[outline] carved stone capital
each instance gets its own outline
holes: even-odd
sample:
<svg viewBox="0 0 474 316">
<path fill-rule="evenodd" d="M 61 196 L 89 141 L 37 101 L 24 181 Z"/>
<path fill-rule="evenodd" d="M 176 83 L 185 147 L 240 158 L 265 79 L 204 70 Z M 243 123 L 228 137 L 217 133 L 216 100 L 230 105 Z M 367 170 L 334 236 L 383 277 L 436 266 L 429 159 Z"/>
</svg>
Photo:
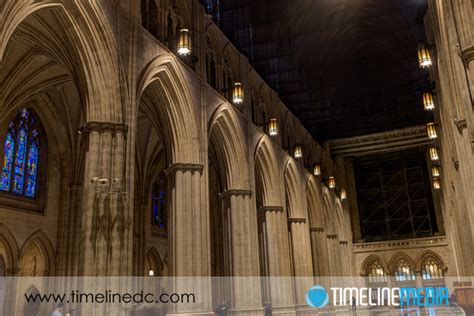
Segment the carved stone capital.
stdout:
<svg viewBox="0 0 474 316">
<path fill-rule="evenodd" d="M 291 224 L 295 223 L 299 224 L 303 223 L 302 224 L 306 223 L 306 218 L 289 218 L 289 223 Z"/>
<path fill-rule="evenodd" d="M 340 241 L 339 243 L 342 245 L 348 245 L 348 241 Z"/>
<path fill-rule="evenodd" d="M 165 175 L 168 176 L 168 175 L 176 173 L 177 171 L 186 172 L 197 172 L 202 173 L 203 169 L 203 165 L 202 164 L 184 163 L 177 163 L 170 165 L 165 171 Z"/>
<path fill-rule="evenodd" d="M 461 53 L 462 58 L 467 68 L 469 68 L 469 65 L 471 61 L 474 61 L 474 44 L 463 49 Z"/>
<path fill-rule="evenodd" d="M 127 125 L 123 123 L 103 122 L 93 121 L 89 121 L 91 122 L 87 122 L 81 129 L 80 132 L 84 133 L 97 132 L 110 131 L 114 133 L 126 133 L 128 129 Z"/>
<path fill-rule="evenodd" d="M 455 124 L 457 128 L 459 133 L 462 134 L 462 131 L 467 128 L 467 123 L 466 119 L 455 119 Z"/>
<path fill-rule="evenodd" d="M 279 212 L 283 212 L 283 207 L 281 206 L 264 206 L 259 208 L 258 207 L 258 211 L 259 215 L 261 213 L 273 212 L 277 213 Z"/>
<path fill-rule="evenodd" d="M 250 196 L 252 195 L 252 191 L 251 190 L 243 189 L 230 189 L 232 190 L 228 190 L 220 194 L 220 198 L 222 199 L 233 196 Z"/>
<path fill-rule="evenodd" d="M 318 233 L 324 232 L 324 228 L 322 227 L 311 227 L 310 230 L 312 232 L 320 232 Z"/>
<path fill-rule="evenodd" d="M 328 237 L 326 238 L 331 239 L 337 239 L 338 235 L 334 234 L 331 234 L 326 236 Z"/>
</svg>

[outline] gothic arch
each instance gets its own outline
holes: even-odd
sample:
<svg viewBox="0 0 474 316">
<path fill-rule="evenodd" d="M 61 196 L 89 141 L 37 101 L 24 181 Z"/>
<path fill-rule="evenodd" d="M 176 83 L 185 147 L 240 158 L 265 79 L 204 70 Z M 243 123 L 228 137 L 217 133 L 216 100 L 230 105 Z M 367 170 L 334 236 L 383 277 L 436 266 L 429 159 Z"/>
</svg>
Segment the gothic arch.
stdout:
<svg viewBox="0 0 474 316">
<path fill-rule="evenodd" d="M 326 227 L 328 230 L 328 235 L 337 234 L 336 219 L 335 221 L 334 215 L 333 208 L 334 210 L 333 201 L 330 191 L 326 186 L 323 186 L 322 190 L 323 210 L 323 218 L 325 219 Z"/>
<path fill-rule="evenodd" d="M 4 60 L 10 46 L 12 37 L 17 30 L 21 28 L 14 41 L 23 40 L 39 48 L 42 55 L 47 56 L 56 61 L 69 71 L 79 83 L 81 95 L 84 99 L 88 121 L 100 121 L 123 122 L 123 112 L 121 98 L 120 79 L 123 75 L 118 66 L 118 60 L 117 49 L 113 33 L 98 2 L 69 2 L 57 1 L 45 3 L 37 3 L 21 1 L 10 1 L 3 8 L 1 14 L 4 18 L 0 26 L 0 61 Z M 31 22 L 38 22 L 42 29 L 32 26 Z M 57 21 L 57 25 L 49 25 L 46 20 Z M 43 19 L 45 15 L 54 15 L 52 19 Z"/>
<path fill-rule="evenodd" d="M 371 254 L 364 260 L 361 266 L 360 275 L 363 276 L 367 276 L 368 274 L 368 270 L 373 263 L 377 261 L 378 261 L 384 270 L 386 275 L 388 272 L 388 266 L 385 260 L 381 257 L 377 255 L 373 254 Z"/>
<path fill-rule="evenodd" d="M 14 237 L 8 229 L 4 224 L 0 224 L 0 243 L 4 244 L 6 254 L 6 258 L 4 258 L 7 270 L 12 271 L 16 270 L 18 266 L 19 254 L 19 250 L 18 245 Z"/>
<path fill-rule="evenodd" d="M 255 186 L 260 188 L 262 192 L 257 192 L 257 200 L 260 201 L 259 206 L 276 206 L 281 205 L 281 178 L 279 165 L 275 158 L 276 156 L 273 147 L 268 138 L 265 134 L 259 141 L 256 147 L 255 156 L 255 180 L 259 185 Z"/>
<path fill-rule="evenodd" d="M 435 259 L 445 274 L 448 269 L 448 268 L 445 262 L 441 256 L 435 252 L 430 250 L 425 250 L 418 255 L 415 261 L 414 266 L 414 267 L 418 273 L 420 270 L 421 272 L 423 263 L 428 259 L 431 258 Z"/>
<path fill-rule="evenodd" d="M 153 270 L 155 274 L 153 275 L 158 276 L 162 276 L 163 267 L 163 263 L 159 254 L 157 250 L 153 247 L 151 248 L 150 248 L 147 254 L 147 260 L 148 268 Z"/>
<path fill-rule="evenodd" d="M 233 109 L 226 103 L 218 107 L 211 119 L 211 123 L 209 128 L 210 142 L 210 146 L 214 150 L 218 160 L 222 166 L 221 171 L 222 183 L 225 190 L 236 189 L 245 189 L 249 187 L 248 181 L 249 169 L 247 161 L 247 147 L 245 143 L 242 128 Z"/>
<path fill-rule="evenodd" d="M 51 243 L 45 233 L 41 230 L 37 230 L 37 231 L 30 235 L 24 243 L 20 251 L 20 261 L 21 263 L 26 252 L 31 245 L 35 245 L 41 253 L 45 262 L 45 274 L 48 276 L 54 276 L 55 270 L 55 252 Z M 19 268 L 24 269 L 24 266 Z"/>
<path fill-rule="evenodd" d="M 307 218 L 307 211 L 305 207 L 305 195 L 306 197 L 305 188 L 301 182 L 301 175 L 298 169 L 294 160 L 290 158 L 287 163 L 285 169 L 285 193 L 287 198 L 288 214 L 290 218 Z"/>
<path fill-rule="evenodd" d="M 224 59 L 223 61 L 225 64 L 226 58 L 227 58 L 229 70 L 234 81 L 238 81 L 241 80 L 241 74 L 239 70 L 239 54 L 229 41 L 224 45 L 222 54 Z M 224 67 L 227 65 L 223 65 Z"/>
<path fill-rule="evenodd" d="M 310 224 L 310 227 L 315 228 L 325 228 L 326 225 L 324 217 L 324 213 L 322 205 L 322 200 L 319 191 L 318 185 L 314 176 L 309 176 L 307 182 L 306 188 L 307 196 L 308 212 Z"/>
<path fill-rule="evenodd" d="M 168 159 L 168 163 L 200 163 L 199 152 L 199 142 L 195 140 L 199 139 L 199 126 L 196 113 L 191 95 L 185 79 L 179 68 L 176 58 L 171 54 L 165 54 L 157 57 L 148 64 L 140 77 L 138 88 L 138 99 L 148 96 L 149 103 L 141 102 L 141 108 L 159 128 L 162 132 L 162 136 L 165 143 L 166 155 Z M 156 104 L 156 101 L 164 103 L 166 105 Z"/>
<path fill-rule="evenodd" d="M 399 251 L 392 256 L 388 264 L 390 275 L 394 275 L 397 269 L 397 265 L 399 261 L 403 259 L 410 265 L 414 272 L 415 270 L 415 263 L 412 258 L 409 257 L 406 253 Z"/>
<path fill-rule="evenodd" d="M 222 65 L 223 63 L 223 44 L 221 40 L 222 36 L 220 33 L 220 31 L 217 26 L 213 23 L 209 23 L 209 24 L 205 29 L 206 35 L 207 35 L 211 42 L 212 48 L 212 52 L 216 60 L 215 60 L 217 65 Z"/>
</svg>

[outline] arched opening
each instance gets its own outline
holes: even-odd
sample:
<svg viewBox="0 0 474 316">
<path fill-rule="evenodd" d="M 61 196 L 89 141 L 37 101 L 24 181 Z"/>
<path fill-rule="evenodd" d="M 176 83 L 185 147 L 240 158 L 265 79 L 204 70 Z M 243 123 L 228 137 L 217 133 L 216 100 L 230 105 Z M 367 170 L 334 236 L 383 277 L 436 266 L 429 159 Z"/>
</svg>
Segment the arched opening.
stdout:
<svg viewBox="0 0 474 316">
<path fill-rule="evenodd" d="M 419 270 L 421 274 L 423 285 L 428 287 L 431 286 L 433 287 L 440 286 L 440 287 L 445 286 L 445 279 L 444 279 L 447 269 L 446 265 L 442 259 L 439 255 L 431 251 L 425 251 L 420 257 L 417 261 L 419 266 Z"/>
<path fill-rule="evenodd" d="M 34 301 L 26 302 L 23 308 L 23 314 L 21 315 L 30 316 L 35 316 L 39 314 L 41 307 L 41 302 L 38 300 Z M 40 291 L 34 286 L 32 286 L 25 294 L 29 297 L 36 297 L 40 295 Z"/>
<path fill-rule="evenodd" d="M 415 266 L 414 262 L 404 253 L 399 253 L 395 254 L 389 262 L 390 272 L 393 277 L 396 284 L 400 287 L 413 287 L 416 285 L 415 280 L 416 282 Z"/>
<path fill-rule="evenodd" d="M 159 36 L 158 21 L 158 9 L 155 0 L 141 0 L 141 10 L 142 26 L 147 30 L 154 36 L 157 37 Z"/>
</svg>

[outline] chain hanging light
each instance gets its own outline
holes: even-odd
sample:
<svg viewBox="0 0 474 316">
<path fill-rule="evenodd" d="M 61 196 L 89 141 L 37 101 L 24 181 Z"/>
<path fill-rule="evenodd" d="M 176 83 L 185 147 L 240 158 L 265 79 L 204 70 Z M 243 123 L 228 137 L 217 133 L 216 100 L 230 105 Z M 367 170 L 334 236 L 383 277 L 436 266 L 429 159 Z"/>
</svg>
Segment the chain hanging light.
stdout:
<svg viewBox="0 0 474 316">
<path fill-rule="evenodd" d="M 186 56 L 191 54 L 191 38 L 189 29 L 182 28 L 179 32 L 178 50 L 178 54 L 182 56 Z"/>
<path fill-rule="evenodd" d="M 341 200 L 345 200 L 347 197 L 347 195 L 345 189 L 341 189 L 340 194 L 340 196 Z"/>
<path fill-rule="evenodd" d="M 434 103 L 433 96 L 431 92 L 428 92 L 423 94 L 423 101 L 424 109 L 430 111 L 428 110 L 432 110 L 435 108 Z"/>
<path fill-rule="evenodd" d="M 440 184 L 440 179 L 438 178 L 434 178 L 433 181 L 433 185 L 434 189 L 438 189 L 436 190 L 440 189 L 441 185 Z"/>
<path fill-rule="evenodd" d="M 233 87 L 232 96 L 232 100 L 234 104 L 242 104 L 244 99 L 244 94 L 242 84 L 239 82 L 235 82 Z"/>
<path fill-rule="evenodd" d="M 437 137 L 437 135 L 435 125 L 434 123 L 429 123 L 426 125 L 428 138 L 432 139 L 436 139 Z"/>
<path fill-rule="evenodd" d="M 328 186 L 330 189 L 334 189 L 336 186 L 336 182 L 334 177 L 332 176 L 331 175 L 328 179 Z"/>
<path fill-rule="evenodd" d="M 300 159 L 303 155 L 303 149 L 301 144 L 296 144 L 294 147 L 293 152 L 294 158 Z"/>
<path fill-rule="evenodd" d="M 269 124 L 269 135 L 272 136 L 277 136 L 278 134 L 278 122 L 276 118 L 271 118 Z"/>
<path fill-rule="evenodd" d="M 430 52 L 428 48 L 426 48 L 424 44 L 420 44 L 418 47 L 418 56 L 419 66 L 422 68 L 426 68 L 431 66 L 432 64 L 432 62 Z"/>
<path fill-rule="evenodd" d="M 438 151 L 436 147 L 430 147 L 429 150 L 430 157 L 431 161 L 438 161 L 439 159 Z"/>
</svg>

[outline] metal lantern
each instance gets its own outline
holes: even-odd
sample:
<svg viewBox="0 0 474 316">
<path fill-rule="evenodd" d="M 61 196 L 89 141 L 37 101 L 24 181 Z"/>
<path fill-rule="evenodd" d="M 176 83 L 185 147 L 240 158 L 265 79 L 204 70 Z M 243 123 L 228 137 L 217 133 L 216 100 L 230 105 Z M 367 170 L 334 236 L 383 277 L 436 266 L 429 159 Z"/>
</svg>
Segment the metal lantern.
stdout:
<svg viewBox="0 0 474 316">
<path fill-rule="evenodd" d="M 328 179 L 328 186 L 330 189 L 334 189 L 336 186 L 336 182 L 334 177 L 332 176 L 331 175 Z"/>
<path fill-rule="evenodd" d="M 430 157 L 431 161 L 438 161 L 439 159 L 438 151 L 436 147 L 430 147 L 429 150 Z"/>
<path fill-rule="evenodd" d="M 341 189 L 340 196 L 341 200 L 345 200 L 347 197 L 347 195 L 345 189 Z"/>
<path fill-rule="evenodd" d="M 297 144 L 294 146 L 294 150 L 293 153 L 295 158 L 301 158 L 303 155 L 303 149 L 301 145 L 302 144 Z"/>
<path fill-rule="evenodd" d="M 178 54 L 182 56 L 186 56 L 191 54 L 191 38 L 189 29 L 181 29 L 179 32 L 178 50 Z"/>
<path fill-rule="evenodd" d="M 269 124 L 269 134 L 270 136 L 274 136 L 278 135 L 278 123 L 276 118 L 271 118 Z"/>
<path fill-rule="evenodd" d="M 433 96 L 431 92 L 428 92 L 423 94 L 423 101 L 424 109 L 427 110 L 433 110 L 435 106 L 434 105 Z"/>
<path fill-rule="evenodd" d="M 431 171 L 432 169 L 432 176 L 435 177 L 435 178 L 440 176 L 440 170 L 438 166 L 432 166 Z"/>
<path fill-rule="evenodd" d="M 430 53 L 429 49 L 424 46 L 426 45 L 420 44 L 418 47 L 418 54 L 419 66 L 422 68 L 430 67 L 432 64 L 432 62 Z"/>
<path fill-rule="evenodd" d="M 435 128 L 435 124 L 433 123 L 428 123 L 426 127 L 427 127 L 427 132 L 428 138 L 432 139 L 436 139 L 437 137 L 436 129 Z"/>
<path fill-rule="evenodd" d="M 238 82 L 236 82 L 233 87 L 232 100 L 234 104 L 239 104 L 243 103 L 244 94 L 242 84 Z"/>
<path fill-rule="evenodd" d="M 313 167 L 313 175 L 318 176 L 322 175 L 321 174 L 321 167 L 320 163 L 315 163 Z"/>
<path fill-rule="evenodd" d="M 440 184 L 440 179 L 438 178 L 434 178 L 433 181 L 433 185 L 434 189 L 438 189 L 436 190 L 440 189 L 441 185 Z"/>
<path fill-rule="evenodd" d="M 149 277 L 150 276 L 154 276 L 154 270 L 150 269 L 148 272 Z"/>
</svg>

